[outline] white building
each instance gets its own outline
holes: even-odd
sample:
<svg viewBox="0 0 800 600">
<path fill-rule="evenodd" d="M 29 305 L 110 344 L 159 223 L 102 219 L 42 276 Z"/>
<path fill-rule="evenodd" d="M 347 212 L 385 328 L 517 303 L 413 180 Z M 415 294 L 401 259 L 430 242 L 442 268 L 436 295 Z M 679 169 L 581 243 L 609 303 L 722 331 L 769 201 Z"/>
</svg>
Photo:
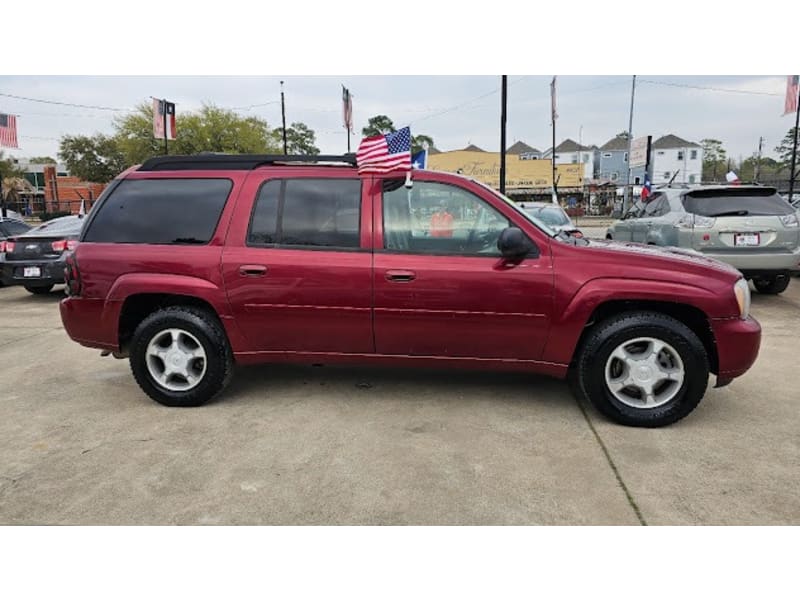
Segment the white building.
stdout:
<svg viewBox="0 0 800 600">
<path fill-rule="evenodd" d="M 674 135 L 668 134 L 652 142 L 651 153 L 653 185 L 667 183 L 674 177 L 674 183 L 691 184 L 699 184 L 702 180 L 703 148 L 699 144 L 685 140 Z"/>
<path fill-rule="evenodd" d="M 589 180 L 595 178 L 595 148 L 581 145 L 570 139 L 567 139 L 555 147 L 555 164 L 575 164 L 579 163 L 583 164 L 584 169 L 583 176 L 584 180 Z M 541 158 L 550 159 L 552 154 L 552 149 L 548 149 Z"/>
</svg>

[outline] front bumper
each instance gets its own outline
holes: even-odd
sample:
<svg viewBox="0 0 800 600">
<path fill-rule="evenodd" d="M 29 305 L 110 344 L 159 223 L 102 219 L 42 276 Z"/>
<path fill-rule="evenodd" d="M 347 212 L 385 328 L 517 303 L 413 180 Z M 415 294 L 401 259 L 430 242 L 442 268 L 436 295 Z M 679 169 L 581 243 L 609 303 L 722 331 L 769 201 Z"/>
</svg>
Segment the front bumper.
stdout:
<svg viewBox="0 0 800 600">
<path fill-rule="evenodd" d="M 761 338 L 761 326 L 755 318 L 749 317 L 745 319 L 733 318 L 712 320 L 711 325 L 717 348 L 719 367 L 717 375 L 721 379 L 732 379 L 740 376 L 750 369 L 758 355 Z"/>
<path fill-rule="evenodd" d="M 742 271 L 752 272 L 769 271 L 773 272 L 800 271 L 800 247 L 791 252 L 723 252 L 711 250 L 706 251 L 701 248 L 699 250 L 703 255 L 726 263 Z"/>
<path fill-rule="evenodd" d="M 5 286 L 15 285 L 25 285 L 38 286 L 58 284 L 64 283 L 64 278 L 65 258 L 59 258 L 58 260 L 42 261 L 33 260 L 19 261 L 5 261 L 1 263 L 0 278 Z M 24 267 L 39 267 L 40 271 L 40 275 L 35 277 L 24 277 Z"/>
</svg>

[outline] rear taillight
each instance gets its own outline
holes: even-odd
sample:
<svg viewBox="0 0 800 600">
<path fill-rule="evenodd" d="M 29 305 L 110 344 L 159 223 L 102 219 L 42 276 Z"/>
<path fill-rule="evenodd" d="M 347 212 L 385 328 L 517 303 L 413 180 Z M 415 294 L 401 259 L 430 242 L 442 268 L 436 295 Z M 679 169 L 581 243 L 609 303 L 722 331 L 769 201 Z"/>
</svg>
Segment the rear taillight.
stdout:
<svg viewBox="0 0 800 600">
<path fill-rule="evenodd" d="M 6 242 L 4 240 L 0 240 L 0 253 L 6 252 L 5 251 L 5 246 Z"/>
<path fill-rule="evenodd" d="M 583 238 L 584 236 L 582 232 L 577 230 L 572 232 L 572 236 L 578 238 Z"/>
<path fill-rule="evenodd" d="M 4 245 L 5 247 L 5 252 L 9 253 L 13 253 L 15 248 L 15 242 L 11 241 L 5 241 Z"/>
<path fill-rule="evenodd" d="M 77 246 L 79 241 L 75 240 L 68 240 L 66 243 L 66 249 L 70 251 L 74 250 Z"/>
<path fill-rule="evenodd" d="M 65 240 L 56 240 L 58 241 L 53 241 L 51 244 L 52 250 L 55 252 L 62 252 L 66 249 L 67 245 L 67 241 Z"/>
<path fill-rule="evenodd" d="M 69 296 L 79 296 L 81 292 L 82 287 L 79 269 L 77 259 L 74 253 L 69 255 L 68 255 L 65 261 L 64 276 L 66 287 L 66 291 Z"/>
</svg>

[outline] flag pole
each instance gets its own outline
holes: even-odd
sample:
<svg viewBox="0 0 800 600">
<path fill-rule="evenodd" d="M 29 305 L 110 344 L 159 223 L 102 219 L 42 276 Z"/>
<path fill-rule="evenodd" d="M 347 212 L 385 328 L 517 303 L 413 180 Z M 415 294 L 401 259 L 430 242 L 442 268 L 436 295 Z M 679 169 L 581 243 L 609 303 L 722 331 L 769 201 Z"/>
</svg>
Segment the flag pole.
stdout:
<svg viewBox="0 0 800 600">
<path fill-rule="evenodd" d="M 789 188 L 789 202 L 791 203 L 793 199 L 794 188 L 796 177 L 796 163 L 798 139 L 798 127 L 800 124 L 800 86 L 798 86 L 798 98 L 796 108 L 796 117 L 793 140 L 793 145 L 791 166 Z"/>
<path fill-rule="evenodd" d="M 164 151 L 165 155 L 168 155 L 168 144 L 167 121 L 167 103 L 166 99 L 162 99 L 161 101 L 163 120 L 164 142 Z"/>
<path fill-rule="evenodd" d="M 507 110 L 507 76 L 502 74 L 501 79 L 501 151 L 500 174 L 500 193 L 505 195 L 506 185 L 506 132 Z"/>
<path fill-rule="evenodd" d="M 632 129 L 634 106 L 636 75 L 633 75 L 632 80 L 631 99 L 629 120 L 627 157 L 625 186 L 623 194 L 623 215 L 625 214 L 628 208 L 629 193 L 631 169 L 630 166 L 630 159 L 632 140 Z"/>
</svg>

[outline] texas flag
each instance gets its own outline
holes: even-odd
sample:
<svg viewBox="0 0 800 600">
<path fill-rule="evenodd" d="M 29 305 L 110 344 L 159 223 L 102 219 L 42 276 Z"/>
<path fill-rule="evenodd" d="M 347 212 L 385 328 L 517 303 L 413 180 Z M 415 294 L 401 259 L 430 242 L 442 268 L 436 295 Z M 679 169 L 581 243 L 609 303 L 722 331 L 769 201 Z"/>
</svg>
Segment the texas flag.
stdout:
<svg viewBox="0 0 800 600">
<path fill-rule="evenodd" d="M 646 202 L 648 197 L 652 194 L 652 185 L 649 176 L 645 174 L 645 179 L 644 184 L 642 188 L 641 195 L 642 202 Z"/>
<path fill-rule="evenodd" d="M 427 168 L 428 153 L 427 148 L 412 155 L 411 160 L 413 170 L 414 169 L 423 169 Z"/>
<path fill-rule="evenodd" d="M 153 130 L 154 138 L 159 139 L 176 140 L 176 127 L 175 104 L 165 100 L 153 99 Z"/>
</svg>

